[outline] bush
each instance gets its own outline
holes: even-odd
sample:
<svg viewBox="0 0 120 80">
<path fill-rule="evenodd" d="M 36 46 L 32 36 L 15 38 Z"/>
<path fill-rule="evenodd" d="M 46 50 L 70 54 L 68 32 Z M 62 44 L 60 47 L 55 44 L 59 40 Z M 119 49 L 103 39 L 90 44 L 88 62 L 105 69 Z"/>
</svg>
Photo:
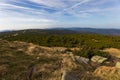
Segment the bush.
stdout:
<svg viewBox="0 0 120 80">
<path fill-rule="evenodd" d="M 76 55 L 88 58 L 90 59 L 95 55 L 106 57 L 108 56 L 108 53 L 100 51 L 97 49 L 93 49 L 89 47 L 83 47 L 82 49 L 78 51 L 74 51 L 73 54 Z"/>
</svg>

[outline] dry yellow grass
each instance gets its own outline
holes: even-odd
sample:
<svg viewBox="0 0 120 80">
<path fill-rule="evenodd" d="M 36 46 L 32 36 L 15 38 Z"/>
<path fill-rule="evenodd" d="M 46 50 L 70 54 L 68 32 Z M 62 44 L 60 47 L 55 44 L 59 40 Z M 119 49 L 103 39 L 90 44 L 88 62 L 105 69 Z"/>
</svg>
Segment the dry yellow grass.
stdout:
<svg viewBox="0 0 120 80">
<path fill-rule="evenodd" d="M 120 49 L 112 48 L 107 48 L 102 51 L 104 51 L 109 53 L 113 56 L 118 57 L 116 58 L 120 58 Z"/>
<path fill-rule="evenodd" d="M 70 53 L 71 54 L 65 53 L 64 54 L 64 50 L 68 48 L 60 47 L 48 47 L 35 45 L 31 43 L 20 42 L 16 41 L 12 42 L 1 40 L 0 41 L 0 49 L 1 47 L 0 60 L 0 80 L 4 79 L 9 80 L 26 80 L 30 75 L 31 73 L 31 79 L 36 80 L 61 80 L 62 76 L 64 72 L 67 72 L 71 75 L 80 80 L 120 80 L 119 76 L 120 76 L 119 70 L 120 72 L 120 70 L 114 67 L 108 67 L 104 66 L 98 67 L 96 70 L 96 67 L 91 66 L 91 63 L 86 64 L 82 63 L 77 63 L 74 59 L 74 54 Z M 110 51 L 110 54 L 118 57 L 119 55 L 120 50 L 116 49 L 107 49 L 103 51 Z M 79 50 L 79 48 L 73 48 L 73 50 Z M 10 74 L 10 73 L 14 73 L 15 74 Z M 63 50 L 63 52 L 60 51 Z M 10 79 L 5 79 L 8 78 Z M 94 75 L 93 73 L 94 71 Z M 7 73 L 9 74 L 6 74 Z"/>
<path fill-rule="evenodd" d="M 120 69 L 119 69 L 115 67 L 109 67 L 105 66 L 101 66 L 99 67 L 94 71 L 94 75 L 98 76 L 102 78 L 104 79 L 102 80 L 120 80 L 120 76 L 119 78 L 120 74 Z"/>
</svg>

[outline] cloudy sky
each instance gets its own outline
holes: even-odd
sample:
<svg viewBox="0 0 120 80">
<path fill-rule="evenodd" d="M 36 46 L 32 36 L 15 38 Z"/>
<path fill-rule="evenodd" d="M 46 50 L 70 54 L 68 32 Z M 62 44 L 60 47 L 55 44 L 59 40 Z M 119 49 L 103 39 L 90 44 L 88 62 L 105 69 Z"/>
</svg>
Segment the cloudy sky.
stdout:
<svg viewBox="0 0 120 80">
<path fill-rule="evenodd" d="M 0 0 L 0 30 L 4 30 L 19 29 L 39 28 L 46 28 L 63 27 L 82 27 L 101 28 L 120 28 L 120 0 Z"/>
</svg>

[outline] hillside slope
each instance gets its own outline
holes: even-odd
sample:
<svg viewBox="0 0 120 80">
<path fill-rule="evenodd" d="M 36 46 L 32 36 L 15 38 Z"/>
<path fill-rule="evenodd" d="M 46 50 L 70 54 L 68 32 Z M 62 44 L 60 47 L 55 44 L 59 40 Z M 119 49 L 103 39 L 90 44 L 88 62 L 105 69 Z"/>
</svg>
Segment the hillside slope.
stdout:
<svg viewBox="0 0 120 80">
<path fill-rule="evenodd" d="M 0 40 L 0 80 L 108 80 L 110 76 L 106 76 L 108 77 L 108 79 L 105 77 L 100 75 L 105 75 L 99 72 L 102 70 L 101 66 L 107 66 L 107 64 L 100 64 L 92 62 L 83 61 L 83 60 L 87 60 L 87 58 L 80 58 L 80 60 L 78 60 L 77 61 L 77 56 L 75 56 L 71 53 L 68 54 L 68 52 L 64 51 L 66 48 L 60 48 L 62 47 L 57 48 L 50 47 L 46 47 L 35 45 L 31 43 L 22 42 L 14 41 L 12 42 L 4 40 Z M 116 74 L 119 73 L 120 69 L 116 68 L 115 65 L 112 65 L 108 67 L 110 70 L 111 75 L 114 74 L 113 71 L 116 70 L 115 75 L 117 76 L 113 76 L 114 80 L 119 80 L 120 78 L 118 77 L 120 74 Z M 108 74 L 108 71 L 106 71 L 105 74 Z M 106 67 L 105 69 L 107 69 L 108 68 Z M 112 68 L 113 66 L 115 68 Z M 75 58 L 76 60 L 74 60 Z M 102 72 L 104 72 L 103 70 Z"/>
</svg>

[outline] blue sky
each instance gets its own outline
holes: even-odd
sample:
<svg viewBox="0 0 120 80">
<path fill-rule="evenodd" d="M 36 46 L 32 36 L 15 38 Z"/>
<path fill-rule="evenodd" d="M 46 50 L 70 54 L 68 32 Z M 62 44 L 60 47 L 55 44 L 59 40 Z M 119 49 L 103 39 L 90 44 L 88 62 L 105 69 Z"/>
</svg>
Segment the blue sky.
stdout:
<svg viewBox="0 0 120 80">
<path fill-rule="evenodd" d="M 41 28 L 39 29 L 47 28 L 66 27 L 79 27 L 102 28 L 120 28 L 120 0 L 0 0 L 0 30 L 20 29 Z"/>
</svg>

